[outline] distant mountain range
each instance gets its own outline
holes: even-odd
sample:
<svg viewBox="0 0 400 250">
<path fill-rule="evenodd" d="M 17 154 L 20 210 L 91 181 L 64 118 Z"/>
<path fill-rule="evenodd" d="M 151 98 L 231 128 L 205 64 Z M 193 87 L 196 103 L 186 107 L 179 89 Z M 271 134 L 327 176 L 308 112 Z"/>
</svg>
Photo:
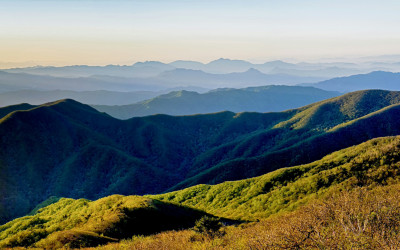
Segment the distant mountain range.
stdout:
<svg viewBox="0 0 400 250">
<path fill-rule="evenodd" d="M 129 66 L 112 65 L 104 66 L 95 66 L 79 65 L 59 67 L 49 66 L 42 66 L 22 68 L 18 68 L 3 70 L 12 73 L 23 73 L 39 75 L 46 75 L 58 77 L 88 77 L 96 75 L 105 75 L 121 77 L 150 77 L 155 76 L 165 71 L 172 70 L 176 68 L 160 62 L 146 62 L 144 63 L 137 63 L 133 65 Z"/>
<path fill-rule="evenodd" d="M 12 105 L 22 103 L 39 104 L 67 98 L 71 98 L 87 104 L 98 105 L 130 105 L 118 107 L 96 107 L 99 109 L 124 119 L 134 116 L 141 116 L 159 113 L 178 115 L 215 112 L 226 110 L 230 110 L 235 112 L 250 111 L 264 112 L 269 111 L 281 111 L 285 109 L 294 108 L 334 96 L 314 89 L 278 86 L 272 86 L 250 87 L 246 89 L 239 87 L 241 90 L 230 88 L 217 90 L 206 93 L 209 89 L 216 88 L 221 85 L 242 86 L 264 83 L 268 85 L 278 82 L 295 83 L 300 78 L 282 75 L 266 75 L 254 69 L 242 73 L 212 74 L 197 70 L 176 69 L 171 71 L 163 72 L 157 77 L 145 79 L 104 76 L 98 76 L 82 78 L 65 78 L 14 73 L 0 72 L 0 106 Z M 330 91 L 345 92 L 367 89 L 377 89 L 400 90 L 400 73 L 377 71 L 371 73 L 331 79 L 315 83 L 305 83 L 298 86 L 311 86 Z M 189 100 L 189 92 L 164 94 L 174 91 L 186 90 L 202 93 L 199 95 L 192 93 Z M 311 78 L 302 78 L 305 82 Z M 304 91 L 308 91 L 311 93 L 306 95 Z M 282 95 L 283 89 L 287 93 Z"/>
<path fill-rule="evenodd" d="M 246 111 L 261 112 L 281 111 L 295 108 L 336 96 L 342 93 L 360 90 L 371 89 L 400 90 L 400 73 L 377 71 L 371 73 L 331 79 L 313 84 L 302 84 L 312 86 L 317 88 L 303 88 L 299 86 L 271 86 L 253 87 L 238 89 L 226 88 L 228 89 L 217 89 L 201 94 L 195 92 L 183 91 L 177 91 L 155 97 L 151 99 L 133 104 L 117 106 L 97 105 L 92 106 L 98 110 L 120 119 L 126 119 L 137 116 L 143 116 L 156 114 L 185 115 L 204 113 L 210 113 L 222 111 L 242 112 Z M 232 73 L 224 76 L 231 76 L 237 73 Z M 325 92 L 321 90 L 331 91 Z"/>
<path fill-rule="evenodd" d="M 313 162 L 332 152 L 378 137 L 400 134 L 400 92 L 372 90 L 355 92 L 316 103 L 297 109 L 273 113 L 242 113 L 224 112 L 204 115 L 176 116 L 159 115 L 134 118 L 124 121 L 115 119 L 88 106 L 72 100 L 64 100 L 34 107 L 26 105 L 2 108 L 3 117 L 0 121 L 0 134 L 2 149 L 0 153 L 0 221 L 4 222 L 27 213 L 39 203 L 52 196 L 95 199 L 112 194 L 148 194 L 176 190 L 202 183 L 212 184 L 258 176 L 280 168 Z"/>
<path fill-rule="evenodd" d="M 244 72 L 252 68 L 260 71 L 266 74 L 282 74 L 296 76 L 302 76 L 324 78 L 330 78 L 370 72 L 378 70 L 395 71 L 400 71 L 400 65 L 395 62 L 391 63 L 376 61 L 357 63 L 338 62 L 320 63 L 290 63 L 278 60 L 257 64 L 242 60 L 233 60 L 221 58 L 205 64 L 200 62 L 192 61 L 185 61 L 181 60 L 169 63 L 165 63 L 154 61 L 139 62 L 132 65 L 122 66 L 117 65 L 97 66 L 78 65 L 61 67 L 42 66 L 34 67 L 6 69 L 7 72 L 14 73 L 23 73 L 55 76 L 60 77 L 87 77 L 95 75 L 105 75 L 132 78 L 146 78 L 155 77 L 164 72 L 176 69 L 200 70 L 207 73 L 220 74 L 224 74 L 238 72 Z"/>
<path fill-rule="evenodd" d="M 133 117 L 157 114 L 180 115 L 188 115 L 204 113 L 211 113 L 223 111 L 242 112 L 246 111 L 259 112 L 264 112 L 281 111 L 300 107 L 315 102 L 330 98 L 339 95 L 339 92 L 327 91 L 322 90 L 311 87 L 281 86 L 270 85 L 272 86 L 253 87 L 238 89 L 217 89 L 201 94 L 196 92 L 182 91 L 177 91 L 155 97 L 151 99 L 134 104 L 119 106 L 93 105 L 93 107 L 102 112 L 106 112 L 112 116 L 121 119 L 127 119 Z"/>
<path fill-rule="evenodd" d="M 321 81 L 324 77 L 296 76 L 282 73 L 276 74 L 265 74 L 253 68 L 246 70 L 248 71 L 220 74 L 215 74 L 207 73 L 201 70 L 179 69 L 163 72 L 155 78 L 166 82 L 175 83 L 177 82 L 181 84 L 185 83 L 187 85 L 201 86 L 210 88 L 214 87 L 239 87 L 254 86 L 278 84 L 291 85 L 299 83 L 316 82 Z"/>
<path fill-rule="evenodd" d="M 163 72 L 156 76 L 147 78 L 129 77 L 122 77 L 103 75 L 98 75 L 87 77 L 64 77 L 41 75 L 35 75 L 24 73 L 9 73 L 4 71 L 0 71 L 0 93 L 21 90 L 58 90 L 81 91 L 93 91 L 102 90 L 118 92 L 147 91 L 164 91 L 168 89 L 175 88 L 192 90 L 193 89 L 212 89 L 220 87 L 237 87 L 258 86 L 276 84 L 292 85 L 301 83 L 316 82 L 327 78 L 313 77 L 303 77 L 280 74 L 268 75 L 253 69 L 241 73 L 221 74 L 212 74 L 197 70 L 175 69 L 174 70 Z"/>
<path fill-rule="evenodd" d="M 109 91 L 156 91 L 169 88 L 161 83 L 147 82 L 138 80 L 119 77 L 104 76 L 84 77 L 71 78 L 40 75 L 35 75 L 23 73 L 8 73 L 0 70 L 0 92 L 4 92 L 20 90 L 60 90 L 83 91 L 108 90 Z"/>
</svg>

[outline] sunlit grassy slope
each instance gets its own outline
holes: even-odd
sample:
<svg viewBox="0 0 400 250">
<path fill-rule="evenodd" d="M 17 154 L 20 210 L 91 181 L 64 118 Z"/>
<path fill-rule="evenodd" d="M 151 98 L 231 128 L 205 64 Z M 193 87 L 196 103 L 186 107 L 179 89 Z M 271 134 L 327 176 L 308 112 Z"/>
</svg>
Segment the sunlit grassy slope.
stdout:
<svg viewBox="0 0 400 250">
<path fill-rule="evenodd" d="M 19 218 L 0 227 L 0 247 L 33 246 L 44 248 L 57 248 L 63 246 L 75 247 L 90 246 L 112 242 L 135 235 L 147 235 L 167 230 L 188 228 L 193 226 L 195 221 L 206 214 L 203 212 L 138 196 L 129 196 L 113 195 L 92 202 L 84 199 L 77 200 L 64 198 L 55 203 L 38 210 L 34 215 Z"/>
<path fill-rule="evenodd" d="M 400 184 L 356 189 L 335 193 L 328 197 L 316 200 L 304 206 L 293 212 L 282 214 L 264 219 L 258 222 L 237 226 L 229 226 L 222 229 L 226 233 L 221 236 L 212 238 L 197 234 L 191 230 L 169 231 L 146 237 L 136 236 L 130 239 L 101 246 L 97 249 L 175 249 L 179 250 L 194 249 L 206 250 L 211 249 L 233 249 L 238 250 L 271 249 L 400 249 L 400 206 L 398 199 L 400 192 Z"/>
</svg>

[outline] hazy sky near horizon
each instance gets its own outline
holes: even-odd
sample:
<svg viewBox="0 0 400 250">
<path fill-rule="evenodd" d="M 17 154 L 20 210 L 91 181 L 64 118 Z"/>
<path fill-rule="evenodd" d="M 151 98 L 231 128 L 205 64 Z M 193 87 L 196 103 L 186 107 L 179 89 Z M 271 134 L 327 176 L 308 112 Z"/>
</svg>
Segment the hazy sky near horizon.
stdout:
<svg viewBox="0 0 400 250">
<path fill-rule="evenodd" d="M 131 64 L 137 61 L 154 60 L 168 62 L 180 59 L 207 62 L 221 57 L 257 61 L 291 58 L 302 60 L 326 57 L 366 56 L 388 54 L 400 54 L 400 1 L 396 0 L 265 0 L 230 1 L 224 0 L 204 1 L 186 0 L 116 0 L 112 1 L 106 0 L 0 0 L 0 64 L 55 65 L 86 64 L 94 65 L 115 64 Z"/>
</svg>

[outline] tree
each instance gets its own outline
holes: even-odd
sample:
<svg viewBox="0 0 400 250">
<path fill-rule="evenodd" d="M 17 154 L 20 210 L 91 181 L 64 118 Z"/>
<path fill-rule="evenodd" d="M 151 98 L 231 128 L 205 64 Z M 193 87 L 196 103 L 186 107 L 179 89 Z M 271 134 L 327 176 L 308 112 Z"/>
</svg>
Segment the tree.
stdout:
<svg viewBox="0 0 400 250">
<path fill-rule="evenodd" d="M 195 225 L 193 229 L 197 232 L 203 234 L 204 234 L 210 237 L 220 236 L 224 234 L 220 230 L 223 225 L 218 218 L 207 216 L 203 216 L 202 218 L 197 221 L 196 221 Z"/>
</svg>

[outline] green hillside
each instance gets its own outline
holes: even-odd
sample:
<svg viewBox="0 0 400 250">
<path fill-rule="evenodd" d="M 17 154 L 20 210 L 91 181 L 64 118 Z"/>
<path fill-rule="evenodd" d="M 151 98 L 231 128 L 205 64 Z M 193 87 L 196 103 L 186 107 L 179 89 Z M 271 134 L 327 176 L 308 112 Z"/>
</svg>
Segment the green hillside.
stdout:
<svg viewBox="0 0 400 250">
<path fill-rule="evenodd" d="M 237 180 L 260 175 L 284 167 L 307 163 L 321 158 L 330 153 L 368 140 L 372 138 L 400 134 L 400 114 L 399 97 L 396 92 L 378 91 L 361 91 L 355 92 L 307 106 L 296 111 L 290 118 L 275 125 L 271 128 L 260 130 L 250 134 L 245 138 L 220 145 L 198 156 L 186 180 L 175 186 L 171 190 L 180 189 L 202 183 L 208 183 L 213 184 L 228 180 Z"/>
<path fill-rule="evenodd" d="M 113 195 L 93 202 L 83 199 L 76 200 L 63 198 L 52 204 L 38 210 L 34 215 L 18 218 L 0 227 L 0 247 L 33 246 L 42 248 L 95 246 L 114 242 L 137 235 L 147 235 L 173 229 L 178 230 L 192 227 L 196 221 L 207 213 L 217 216 L 240 220 L 262 220 L 259 224 L 249 226 L 258 230 L 265 230 L 265 224 L 273 225 L 269 232 L 277 231 L 282 235 L 281 226 L 275 225 L 285 220 L 293 221 L 291 225 L 311 223 L 310 218 L 305 218 L 308 213 L 320 213 L 325 211 L 315 210 L 319 206 L 327 207 L 337 206 L 337 202 L 342 202 L 344 211 L 357 214 L 352 206 L 345 194 L 342 198 L 340 192 L 354 190 L 358 191 L 360 187 L 367 188 L 367 193 L 353 195 L 352 202 L 369 202 L 363 205 L 370 206 L 370 199 L 362 198 L 372 196 L 376 192 L 383 192 L 377 187 L 384 186 L 392 186 L 399 183 L 400 170 L 400 136 L 373 139 L 362 144 L 341 150 L 312 163 L 278 170 L 259 177 L 214 185 L 201 185 L 174 192 L 146 197 Z M 335 226 L 326 213 L 321 219 L 328 223 L 323 225 L 314 222 L 308 226 L 315 228 L 321 226 L 331 228 Z M 235 229 L 227 229 L 227 238 L 231 234 L 244 236 L 248 226 Z M 395 219 L 390 211 L 380 211 L 378 205 L 374 205 L 374 212 Z M 390 202 L 386 194 L 381 193 L 379 204 Z M 184 244 L 191 244 L 198 241 L 198 237 L 193 236 Z M 242 243 L 247 245 L 254 241 L 245 237 Z M 288 234 L 293 234 L 300 229 L 294 226 Z M 293 216 L 284 212 L 298 210 Z M 310 231 L 314 238 L 322 235 Z M 171 243 L 176 237 L 170 236 L 167 240 Z M 325 201 L 331 197 L 336 197 L 334 201 Z M 262 221 L 272 215 L 277 215 L 266 221 Z M 285 245 L 297 239 L 292 237 Z M 392 192 L 398 193 L 398 189 L 391 188 Z M 271 244 L 266 238 L 264 244 Z M 293 220 L 297 217 L 305 221 Z M 341 235 L 347 239 L 349 235 Z M 301 229 L 298 233 L 305 234 Z M 262 234 L 266 232 L 256 231 Z"/>
<path fill-rule="evenodd" d="M 206 214 L 200 211 L 151 199 L 138 196 L 128 196 L 114 195 L 94 201 L 83 199 L 78 200 L 63 198 L 55 203 L 38 210 L 34 215 L 22 217 L 0 226 L 0 248 L 21 246 L 22 247 L 56 248 L 67 246 L 72 248 L 76 247 L 91 246 L 113 242 L 136 235 L 146 235 L 168 230 L 193 227 L 194 222 Z"/>
<path fill-rule="evenodd" d="M 221 229 L 224 233 L 215 237 L 209 237 L 199 234 L 193 230 L 170 231 L 144 237 L 136 236 L 131 239 L 98 247 L 95 249 L 138 249 L 174 249 L 178 250 L 195 249 L 207 250 L 212 249 L 236 249 L 240 250 L 263 249 L 400 249 L 400 206 L 398 199 L 400 192 L 400 184 L 395 185 L 357 188 L 347 191 L 336 193 L 331 196 L 316 200 L 292 212 L 277 215 L 252 223 L 242 224 L 238 226 L 228 226 Z"/>
<path fill-rule="evenodd" d="M 112 116 L 121 119 L 127 119 L 133 117 L 157 114 L 180 115 L 187 115 L 203 113 L 211 113 L 223 111 L 241 112 L 245 111 L 258 112 L 273 112 L 296 108 L 315 102 L 334 97 L 339 95 L 339 92 L 325 91 L 311 87 L 285 86 L 273 86 L 252 87 L 240 89 L 236 89 L 230 88 L 213 90 L 206 93 L 200 94 L 196 92 L 184 91 L 176 91 L 161 95 L 151 99 L 133 104 L 117 106 L 95 105 L 93 107 L 102 112 L 106 112 Z"/>
<path fill-rule="evenodd" d="M 118 120 L 87 106 L 71 100 L 64 100 L 39 106 L 26 110 L 14 110 L 0 120 L 0 222 L 4 223 L 12 219 L 29 213 L 38 204 L 53 196 L 59 197 L 82 198 L 93 200 L 113 194 L 130 195 L 156 194 L 185 188 L 198 184 L 215 184 L 231 180 L 238 180 L 262 175 L 280 168 L 313 162 L 332 152 L 378 137 L 400 135 L 400 92 L 374 90 L 355 92 L 285 112 L 257 113 L 241 113 L 223 112 L 203 115 L 175 116 L 160 115 L 133 118 L 128 120 Z"/>
<path fill-rule="evenodd" d="M 234 219 L 253 220 L 267 217 L 273 214 L 284 211 L 291 211 L 299 206 L 307 203 L 312 199 L 361 186 L 387 185 L 399 182 L 400 174 L 400 136 L 373 139 L 361 144 L 335 152 L 319 160 L 309 164 L 280 169 L 259 177 L 237 181 L 230 181 L 215 185 L 199 185 L 182 190 L 148 197 L 185 205 L 202 210 L 215 215 Z"/>
</svg>

